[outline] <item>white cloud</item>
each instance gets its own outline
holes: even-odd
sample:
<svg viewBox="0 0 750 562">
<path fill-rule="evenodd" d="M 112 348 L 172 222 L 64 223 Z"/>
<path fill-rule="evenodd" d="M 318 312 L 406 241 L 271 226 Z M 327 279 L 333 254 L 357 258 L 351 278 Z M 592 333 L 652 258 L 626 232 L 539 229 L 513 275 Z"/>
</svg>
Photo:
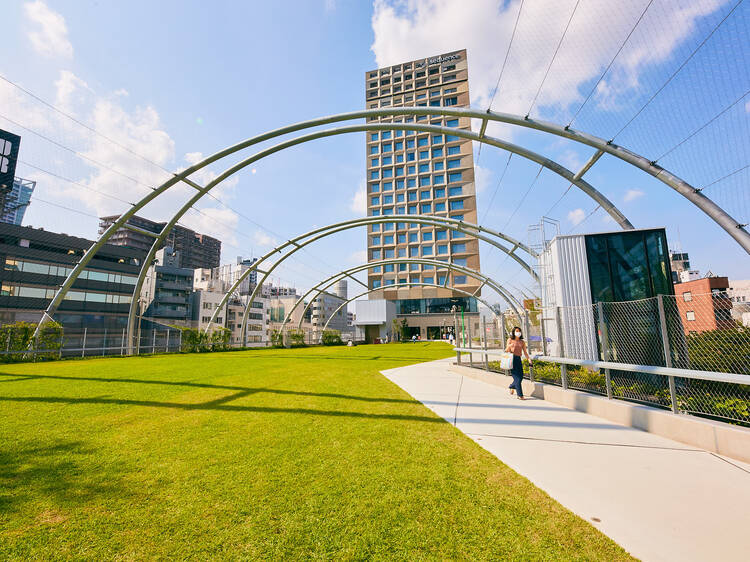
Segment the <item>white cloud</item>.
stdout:
<svg viewBox="0 0 750 562">
<path fill-rule="evenodd" d="M 359 216 L 365 216 L 367 211 L 367 201 L 366 184 L 363 180 L 355 193 L 350 202 L 349 207 L 352 212 Z"/>
<path fill-rule="evenodd" d="M 79 101 L 85 96 L 92 92 L 87 83 L 70 71 L 61 70 L 59 79 L 54 83 L 56 91 L 55 105 L 59 108 L 69 113 L 73 113 L 73 107 L 76 101 L 76 96 Z"/>
<path fill-rule="evenodd" d="M 492 174 L 491 170 L 482 166 L 475 164 L 475 189 L 477 194 L 483 193 L 490 184 L 492 179 Z"/>
<path fill-rule="evenodd" d="M 237 246 L 236 232 L 239 216 L 233 211 L 226 208 L 221 208 L 209 207 L 200 209 L 200 212 L 190 212 L 183 216 L 179 223 L 201 233 L 220 239 L 225 244 L 233 246 Z M 224 249 L 225 256 L 228 252 Z"/>
<path fill-rule="evenodd" d="M 580 224 L 584 219 L 586 215 L 584 210 L 578 207 L 577 209 L 570 211 L 567 216 L 568 219 L 574 226 Z"/>
<path fill-rule="evenodd" d="M 254 233 L 253 238 L 255 242 L 259 247 L 266 248 L 271 248 L 276 246 L 279 244 L 277 240 L 271 236 L 264 232 L 258 230 Z"/>
<path fill-rule="evenodd" d="M 625 202 L 629 202 L 637 199 L 643 196 L 644 192 L 638 189 L 629 189 L 626 193 L 623 199 L 624 199 Z"/>
<path fill-rule="evenodd" d="M 574 173 L 578 171 L 581 167 L 583 163 L 579 154 L 575 151 L 571 149 L 567 149 L 557 155 L 556 158 L 557 161 L 562 164 Z"/>
<path fill-rule="evenodd" d="M 44 56 L 49 57 L 72 58 L 73 54 L 73 48 L 67 36 L 67 28 L 64 17 L 60 14 L 52 10 L 41 0 L 25 3 L 24 10 L 26 17 L 35 29 L 28 32 L 28 37 L 35 51 Z"/>
<path fill-rule="evenodd" d="M 519 9 L 519 1 L 477 0 L 470 2 L 456 2 L 452 0 L 376 0 L 372 22 L 374 41 L 371 47 L 379 67 L 459 49 L 466 48 L 470 67 L 470 88 L 473 106 L 486 108 L 489 104 Z M 609 2 L 584 2 L 580 3 L 532 113 L 551 117 L 565 110 L 569 105 L 582 102 L 585 92 L 583 86 L 599 76 L 631 29 L 645 7 L 645 1 L 622 3 L 614 11 Z M 492 105 L 493 109 L 524 115 L 528 111 L 575 4 L 575 0 L 552 2 L 541 0 L 526 0 L 521 16 L 499 90 Z M 667 59 L 681 41 L 694 31 L 697 20 L 717 9 L 724 0 L 707 0 L 683 5 L 668 3 L 649 10 L 602 84 L 597 101 L 612 103 L 639 86 L 638 77 L 646 66 Z M 653 31 L 655 25 L 660 30 L 656 37 Z"/>
<path fill-rule="evenodd" d="M 359 250 L 361 251 L 356 251 L 351 254 L 348 259 L 349 263 L 357 265 L 363 264 L 367 262 L 367 250 Z"/>
</svg>

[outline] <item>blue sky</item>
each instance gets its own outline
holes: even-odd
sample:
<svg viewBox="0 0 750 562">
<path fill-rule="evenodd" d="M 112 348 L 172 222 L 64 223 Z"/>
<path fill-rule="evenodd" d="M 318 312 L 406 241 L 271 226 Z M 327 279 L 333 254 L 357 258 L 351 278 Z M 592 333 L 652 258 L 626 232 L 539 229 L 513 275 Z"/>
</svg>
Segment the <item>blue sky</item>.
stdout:
<svg viewBox="0 0 750 562">
<path fill-rule="evenodd" d="M 653 2 L 626 43 L 626 39 L 648 2 L 606 3 L 582 0 L 558 49 L 554 54 L 575 2 L 525 2 L 510 52 L 508 44 L 518 11 L 517 2 L 416 0 L 409 3 L 318 1 L 280 3 L 59 1 L 4 2 L 5 53 L 0 58 L 0 74 L 156 164 L 151 164 L 53 111 L 14 87 L 0 81 L 0 126 L 23 136 L 18 174 L 39 181 L 26 224 L 93 238 L 98 215 L 119 212 L 167 174 L 240 139 L 298 121 L 364 107 L 364 72 L 375 67 L 467 47 L 473 106 L 488 108 L 506 51 L 509 55 L 492 109 L 524 115 L 534 99 L 531 116 L 567 124 L 595 85 L 595 91 L 572 124 L 608 139 L 624 126 L 716 27 L 710 40 L 615 140 L 654 160 L 721 112 L 727 111 L 659 162 L 696 186 L 705 185 L 748 164 L 750 100 L 747 57 L 749 8 L 742 5 L 720 26 L 735 2 L 704 0 L 696 2 Z M 190 213 L 180 222 L 224 240 L 223 259 L 260 254 L 272 244 L 318 226 L 360 216 L 365 159 L 363 134 L 316 141 L 275 155 L 240 173 L 216 194 L 231 210 L 211 199 L 200 205 L 203 214 Z M 664 184 L 610 157 L 603 157 L 585 178 L 609 197 L 637 227 L 667 226 L 670 245 L 689 251 L 694 268 L 736 278 L 750 278 L 749 256 L 705 215 Z M 539 167 L 514 155 L 491 207 L 487 207 L 509 154 L 486 146 L 477 159 L 479 221 L 526 241 L 528 228 L 565 192 L 568 183 L 545 169 L 517 210 Z M 305 288 L 325 274 L 364 259 L 365 232 L 348 233 L 317 245 L 279 271 L 279 281 Z M 576 170 L 594 151 L 554 137 L 498 125 L 487 132 L 531 148 Z M 573 188 L 551 212 L 563 233 L 614 230 L 615 225 L 599 210 L 578 225 L 597 205 Z M 705 190 L 742 222 L 748 222 L 747 174 L 741 171 Z M 519 287 L 529 282 L 511 263 L 483 246 L 482 270 Z M 141 214 L 161 221 L 190 193 L 186 188 Z M 198 179 L 205 182 L 225 167 L 217 165 Z M 596 83 L 613 57 L 610 71 Z"/>
</svg>

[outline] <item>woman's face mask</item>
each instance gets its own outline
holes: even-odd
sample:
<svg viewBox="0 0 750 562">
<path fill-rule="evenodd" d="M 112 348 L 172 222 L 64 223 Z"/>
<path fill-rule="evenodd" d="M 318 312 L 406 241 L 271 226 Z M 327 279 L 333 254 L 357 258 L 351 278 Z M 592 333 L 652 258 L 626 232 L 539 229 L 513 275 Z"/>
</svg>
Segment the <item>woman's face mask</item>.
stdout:
<svg viewBox="0 0 750 562">
<path fill-rule="evenodd" d="M 522 335 L 520 331 L 517 331 L 514 333 L 516 337 L 520 337 Z"/>
</svg>

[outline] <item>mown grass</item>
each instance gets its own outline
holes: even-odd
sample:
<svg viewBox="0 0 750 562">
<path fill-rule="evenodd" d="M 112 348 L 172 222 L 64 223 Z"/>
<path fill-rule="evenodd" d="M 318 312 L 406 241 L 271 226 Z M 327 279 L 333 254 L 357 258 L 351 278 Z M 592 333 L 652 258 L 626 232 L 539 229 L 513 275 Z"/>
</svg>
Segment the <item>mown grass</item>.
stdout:
<svg viewBox="0 0 750 562">
<path fill-rule="evenodd" d="M 2 366 L 0 374 L 0 559 L 306 558 L 329 559 L 626 559 L 628 554 L 586 522 L 572 514 L 379 374 L 380 370 L 451 355 L 447 345 L 429 343 L 142 357 Z"/>
</svg>

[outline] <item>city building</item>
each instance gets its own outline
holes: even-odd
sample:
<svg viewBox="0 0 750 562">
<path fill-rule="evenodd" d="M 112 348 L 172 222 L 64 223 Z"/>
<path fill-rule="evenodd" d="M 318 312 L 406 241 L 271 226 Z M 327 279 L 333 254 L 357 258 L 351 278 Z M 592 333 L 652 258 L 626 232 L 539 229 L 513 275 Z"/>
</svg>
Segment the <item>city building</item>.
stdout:
<svg viewBox="0 0 750 562">
<path fill-rule="evenodd" d="M 311 325 L 314 332 L 319 332 L 323 330 L 324 326 L 328 323 L 328 329 L 342 332 L 347 331 L 347 320 L 346 311 L 343 307 L 333 316 L 334 312 L 346 301 L 346 297 L 342 297 L 337 294 L 322 292 L 312 301 L 311 308 Z M 344 280 L 344 294 L 346 291 L 346 283 Z"/>
<path fill-rule="evenodd" d="M 257 258 L 244 259 L 239 255 L 234 263 L 225 264 L 218 267 L 215 274 L 221 281 L 224 285 L 226 291 L 257 261 Z M 238 287 L 237 292 L 240 295 L 250 295 L 257 284 L 257 272 L 253 269 Z"/>
<path fill-rule="evenodd" d="M 396 305 L 393 301 L 389 301 L 382 299 L 371 299 L 367 300 L 359 300 L 355 301 L 355 307 L 356 321 L 354 322 L 355 330 L 355 341 L 364 341 L 367 343 L 375 343 L 387 339 L 394 342 L 393 321 L 397 317 L 396 310 Z"/>
<path fill-rule="evenodd" d="M 730 280 L 727 292 L 733 304 L 732 311 L 732 317 L 746 327 L 750 327 L 750 280 Z"/>
<path fill-rule="evenodd" d="M 261 291 L 264 296 L 270 297 L 293 296 L 297 296 L 297 292 L 296 288 L 292 287 L 284 286 L 277 286 L 270 283 L 266 283 L 262 285 Z"/>
<path fill-rule="evenodd" d="M 659 316 L 656 299 L 647 299 L 656 295 L 674 295 L 665 229 L 660 228 L 622 231 L 594 234 L 559 235 L 554 237 L 539 256 L 539 271 L 541 283 L 544 333 L 552 340 L 546 351 L 550 355 L 562 354 L 581 359 L 603 359 L 601 340 L 603 325 L 611 332 L 622 335 L 607 344 L 611 359 L 616 360 L 624 350 L 643 350 L 643 362 L 660 356 Z M 603 303 L 621 303 L 639 300 L 639 305 L 626 309 Z M 602 317 L 599 316 L 599 308 L 594 305 L 601 302 Z M 639 359 L 631 354 L 631 363 Z M 631 329 L 637 323 L 639 330 Z"/>
<path fill-rule="evenodd" d="M 221 241 L 217 239 L 176 224 L 170 232 L 164 243 L 164 247 L 170 247 L 180 254 L 182 266 L 190 269 L 203 268 L 214 268 L 220 266 Z M 153 242 L 153 236 L 138 230 L 156 234 L 160 233 L 167 223 L 163 222 L 156 222 L 137 216 L 132 216 L 127 222 L 136 229 L 122 227 L 117 230 L 109 240 L 111 244 L 123 246 L 140 250 L 145 254 L 150 248 Z M 118 219 L 119 215 L 100 217 L 99 235 L 108 228 Z"/>
<path fill-rule="evenodd" d="M 22 224 L 25 212 L 30 203 L 32 194 L 36 186 L 36 182 L 32 180 L 28 180 L 16 177 L 14 179 L 11 191 L 4 196 L 0 218 L 0 222 L 18 225 Z"/>
<path fill-rule="evenodd" d="M 450 217 L 476 224 L 477 216 L 472 142 L 453 135 L 431 134 L 398 130 L 394 131 L 368 131 L 366 137 L 367 216 L 393 216 L 394 222 L 370 225 L 367 231 L 368 263 L 391 258 L 419 257 L 455 263 L 478 271 L 480 267 L 478 240 L 445 229 L 409 223 L 408 216 L 417 214 Z M 386 299 L 394 302 L 398 316 L 407 319 L 410 330 L 423 338 L 436 337 L 444 323 L 452 324 L 451 308 L 456 306 L 476 321 L 478 317 L 476 299 L 455 293 L 449 288 L 408 287 L 398 288 L 400 284 L 411 282 L 449 284 L 479 295 L 480 282 L 473 278 L 429 265 L 399 264 L 376 267 L 368 271 L 368 287 L 379 290 L 368 296 L 372 300 Z M 469 107 L 468 69 L 465 49 L 445 54 L 365 72 L 366 107 L 438 106 Z M 369 122 L 417 123 L 471 129 L 470 119 L 462 117 L 410 116 L 371 118 Z"/>
<path fill-rule="evenodd" d="M 19 321 L 38 322 L 54 295 L 83 254 L 94 243 L 90 240 L 13 224 L 0 223 L 0 258 L 4 265 L 0 273 L 2 286 L 0 292 L 0 325 Z M 117 332 L 126 328 L 129 307 L 139 271 L 141 253 L 131 249 L 105 244 L 75 282 L 53 317 L 67 329 L 104 329 Z"/>
<path fill-rule="evenodd" d="M 674 285 L 677 307 L 684 330 L 686 335 L 699 333 L 712 330 L 734 328 L 736 324 L 732 316 L 733 303 L 728 292 L 729 282 L 728 277 L 708 277 Z"/>
<path fill-rule="evenodd" d="M 192 319 L 192 312 L 194 271 L 190 268 L 181 267 L 181 255 L 168 246 L 157 251 L 156 256 L 156 263 L 149 268 L 143 284 L 141 306 L 142 315 L 158 323 L 168 325 L 189 326 Z"/>
<path fill-rule="evenodd" d="M 689 254 L 686 252 L 671 250 L 669 252 L 670 266 L 672 273 L 672 279 L 673 283 L 679 283 L 689 281 L 700 277 L 699 272 L 691 269 Z"/>
</svg>

